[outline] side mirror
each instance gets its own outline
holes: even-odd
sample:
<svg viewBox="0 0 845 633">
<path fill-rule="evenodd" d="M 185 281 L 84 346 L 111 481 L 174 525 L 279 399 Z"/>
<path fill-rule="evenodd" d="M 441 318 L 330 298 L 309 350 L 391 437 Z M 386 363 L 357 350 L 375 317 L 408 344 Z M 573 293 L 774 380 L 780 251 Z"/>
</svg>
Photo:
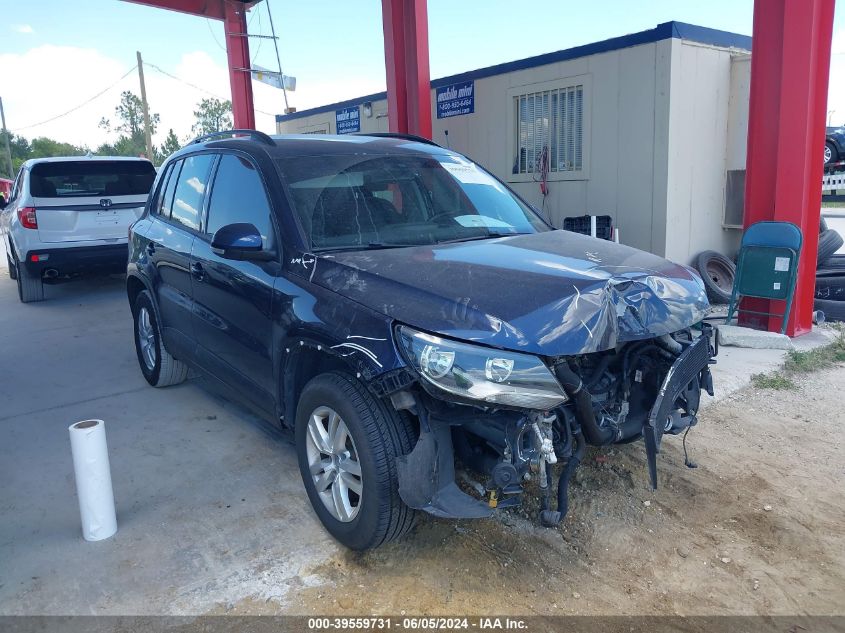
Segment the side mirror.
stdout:
<svg viewBox="0 0 845 633">
<path fill-rule="evenodd" d="M 234 223 L 220 227 L 212 237 L 211 248 L 214 253 L 223 258 L 235 260 L 267 260 L 272 258 L 271 254 L 263 250 L 263 241 L 258 229 L 250 223 Z"/>
</svg>

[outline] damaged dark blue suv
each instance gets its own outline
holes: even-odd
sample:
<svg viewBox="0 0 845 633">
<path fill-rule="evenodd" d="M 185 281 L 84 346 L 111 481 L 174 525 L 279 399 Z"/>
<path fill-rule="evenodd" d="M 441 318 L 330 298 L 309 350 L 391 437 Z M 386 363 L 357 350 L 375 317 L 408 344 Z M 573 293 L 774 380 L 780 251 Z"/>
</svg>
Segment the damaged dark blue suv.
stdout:
<svg viewBox="0 0 845 633">
<path fill-rule="evenodd" d="M 398 135 L 269 137 L 253 130 L 203 137 L 173 155 L 161 169 L 142 217 L 130 229 L 127 288 L 140 367 L 149 384 L 160 387 L 184 381 L 189 367 L 200 369 L 294 432 L 301 474 L 314 510 L 330 533 L 353 550 L 375 547 L 407 532 L 418 509 L 443 517 L 483 517 L 521 502 L 525 482 L 535 477 L 541 496 L 540 522 L 551 527 L 567 512 L 567 485 L 587 446 L 644 440 L 652 484 L 656 487 L 656 458 L 664 434 L 677 434 L 695 424 L 702 389 L 711 393 L 711 329 L 701 322 L 708 305 L 702 280 L 692 270 L 638 250 L 552 228 L 505 185 L 465 157 L 423 139 Z M 455 464 L 482 479 L 469 494 L 455 484 Z"/>
</svg>

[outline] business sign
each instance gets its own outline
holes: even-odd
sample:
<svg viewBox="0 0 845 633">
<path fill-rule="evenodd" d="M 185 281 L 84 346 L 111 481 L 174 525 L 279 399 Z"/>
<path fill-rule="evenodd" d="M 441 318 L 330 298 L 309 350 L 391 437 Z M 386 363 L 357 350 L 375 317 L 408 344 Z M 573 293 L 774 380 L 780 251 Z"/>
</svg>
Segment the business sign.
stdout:
<svg viewBox="0 0 845 633">
<path fill-rule="evenodd" d="M 474 112 L 474 81 L 470 81 L 436 88 L 437 110 L 437 118 L 440 119 L 455 116 L 469 114 Z"/>
<path fill-rule="evenodd" d="M 294 77 L 270 70 L 255 64 L 251 70 L 252 77 L 256 80 L 274 87 L 278 89 L 283 89 L 289 91 L 295 91 L 296 85 L 296 78 Z"/>
<path fill-rule="evenodd" d="M 350 107 L 336 110 L 336 134 L 346 134 L 360 132 L 360 115 L 358 106 Z"/>
</svg>

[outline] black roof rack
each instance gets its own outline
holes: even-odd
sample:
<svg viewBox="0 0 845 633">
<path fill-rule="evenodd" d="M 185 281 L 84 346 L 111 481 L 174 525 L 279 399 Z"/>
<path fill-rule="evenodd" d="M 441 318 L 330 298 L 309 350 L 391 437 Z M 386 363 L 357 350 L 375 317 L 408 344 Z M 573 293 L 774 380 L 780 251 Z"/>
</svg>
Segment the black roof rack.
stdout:
<svg viewBox="0 0 845 633">
<path fill-rule="evenodd" d="M 255 139 L 267 145 L 275 146 L 275 143 L 270 136 L 262 132 L 252 129 L 230 129 L 210 133 L 196 138 L 190 144 L 200 143 L 218 138 L 222 138 L 238 136 L 247 136 Z"/>
<path fill-rule="evenodd" d="M 408 140 L 438 147 L 442 147 L 434 141 L 418 135 L 403 133 L 381 132 L 377 132 L 367 133 L 359 132 L 354 135 L 377 137 L 394 138 Z"/>
</svg>

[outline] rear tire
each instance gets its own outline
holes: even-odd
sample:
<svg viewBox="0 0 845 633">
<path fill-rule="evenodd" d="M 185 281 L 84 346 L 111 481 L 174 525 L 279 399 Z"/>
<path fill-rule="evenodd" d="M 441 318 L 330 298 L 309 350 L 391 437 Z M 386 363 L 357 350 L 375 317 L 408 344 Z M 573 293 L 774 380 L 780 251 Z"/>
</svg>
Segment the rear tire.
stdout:
<svg viewBox="0 0 845 633">
<path fill-rule="evenodd" d="M 149 384 L 155 387 L 165 387 L 181 383 L 187 378 L 188 368 L 186 364 L 169 354 L 163 344 L 161 337 L 160 330 L 152 300 L 148 292 L 144 290 L 139 293 L 133 304 L 134 336 L 137 356 L 142 373 Z"/>
<path fill-rule="evenodd" d="M 396 458 L 412 451 L 416 433 L 408 418 L 374 397 L 359 382 L 344 374 L 333 372 L 319 375 L 306 384 L 298 401 L 295 435 L 300 470 L 305 488 L 316 514 L 329 533 L 342 544 L 353 550 L 371 549 L 398 538 L 408 532 L 413 524 L 415 512 L 403 503 L 399 495 Z M 356 463 L 354 469 L 345 470 L 350 459 Z M 361 495 L 348 493 L 355 488 L 361 489 Z M 341 433 L 333 433 L 331 429 L 341 429 Z M 340 495 L 340 503 L 335 501 L 335 495 Z"/>
<path fill-rule="evenodd" d="M 22 303 L 38 302 L 44 300 L 44 287 L 40 276 L 33 275 L 24 268 L 16 258 L 15 263 L 15 277 L 17 284 L 19 298 Z"/>
<path fill-rule="evenodd" d="M 9 277 L 13 280 L 17 280 L 17 271 L 15 263 L 11 255 L 7 254 L 7 261 L 8 271 Z"/>
</svg>

